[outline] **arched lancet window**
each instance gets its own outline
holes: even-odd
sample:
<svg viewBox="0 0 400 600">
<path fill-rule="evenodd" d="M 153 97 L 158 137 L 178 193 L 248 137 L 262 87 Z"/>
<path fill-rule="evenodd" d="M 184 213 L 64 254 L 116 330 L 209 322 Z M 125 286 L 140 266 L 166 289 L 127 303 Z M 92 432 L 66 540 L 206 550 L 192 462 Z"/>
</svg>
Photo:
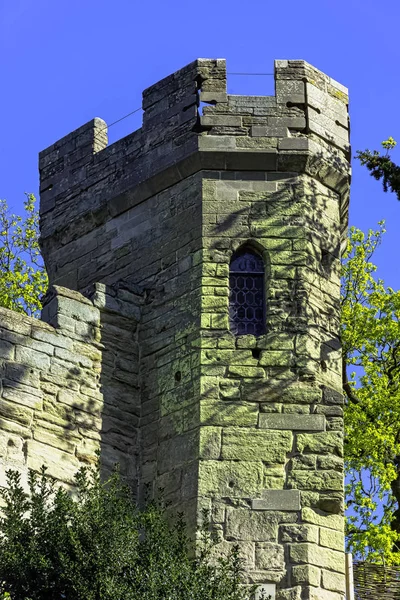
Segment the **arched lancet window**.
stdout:
<svg viewBox="0 0 400 600">
<path fill-rule="evenodd" d="M 260 335 L 265 332 L 265 297 L 264 264 L 263 259 L 255 252 L 250 248 L 246 247 L 241 249 L 233 255 L 230 265 L 230 297 L 229 306 L 230 328 L 233 333 L 237 335 L 249 334 Z"/>
</svg>

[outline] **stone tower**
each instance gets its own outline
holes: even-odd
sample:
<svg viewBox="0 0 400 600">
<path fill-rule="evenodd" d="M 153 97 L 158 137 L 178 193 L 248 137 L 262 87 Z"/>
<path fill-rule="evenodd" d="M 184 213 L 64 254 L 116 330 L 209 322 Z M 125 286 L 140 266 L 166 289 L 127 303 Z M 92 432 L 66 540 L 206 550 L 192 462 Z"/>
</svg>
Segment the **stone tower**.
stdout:
<svg viewBox="0 0 400 600">
<path fill-rule="evenodd" d="M 105 467 L 118 460 L 141 497 L 145 488 L 164 490 L 164 498 L 184 512 L 192 526 L 207 508 L 224 552 L 238 542 L 246 562 L 247 581 L 258 583 L 280 600 L 342 600 L 344 591 L 341 357 L 339 335 L 340 251 L 346 233 L 349 185 L 347 89 L 304 61 L 275 61 L 276 94 L 272 97 L 227 95 L 225 61 L 199 59 L 143 92 L 143 128 L 107 147 L 107 125 L 97 118 L 40 153 L 41 199 L 41 242 L 51 285 L 41 325 L 22 317 L 4 338 L 9 372 L 19 366 L 21 385 L 27 385 L 24 364 L 37 374 L 41 403 L 31 406 L 30 420 L 20 424 L 25 445 L 23 464 L 35 467 L 50 445 L 71 472 L 100 446 Z M 15 327 L 24 328 L 25 342 L 9 336 Z"/>
</svg>

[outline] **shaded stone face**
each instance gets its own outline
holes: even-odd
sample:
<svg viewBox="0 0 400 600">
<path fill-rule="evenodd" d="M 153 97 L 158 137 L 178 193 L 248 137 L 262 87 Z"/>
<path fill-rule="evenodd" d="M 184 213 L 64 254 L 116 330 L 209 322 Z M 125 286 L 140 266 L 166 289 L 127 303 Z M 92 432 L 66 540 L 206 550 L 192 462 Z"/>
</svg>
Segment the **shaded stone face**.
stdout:
<svg viewBox="0 0 400 600">
<path fill-rule="evenodd" d="M 98 447 L 106 470 L 119 461 L 141 499 L 146 491 L 156 495 L 161 487 L 172 509 L 183 511 L 192 529 L 206 509 L 219 536 L 219 550 L 223 555 L 237 541 L 246 560 L 246 579 L 276 593 L 276 598 L 343 598 L 343 518 L 341 357 L 339 335 L 340 252 L 347 226 L 349 167 L 347 90 L 303 61 L 275 61 L 276 94 L 272 97 L 226 95 L 226 61 L 200 59 L 143 92 L 143 128 L 108 147 L 106 125 L 98 118 L 58 141 L 40 155 L 41 191 L 41 242 L 51 284 L 57 286 L 42 315 L 48 325 L 20 317 L 9 321 L 0 349 L 5 368 L 1 404 L 0 447 L 7 448 L 5 463 L 38 468 L 43 459 L 54 466 L 56 476 L 66 482 L 80 464 L 91 461 Z M 242 262 L 254 279 L 240 279 Z M 62 464 L 69 476 L 56 469 Z M 251 271 L 246 259 L 258 267 Z"/>
<path fill-rule="evenodd" d="M 138 382 L 138 364 L 139 348 L 135 338 L 142 297 L 125 286 L 119 289 L 97 284 L 88 294 L 90 299 L 77 292 L 56 286 L 48 292 L 43 314 L 48 323 L 0 308 L 0 341 L 2 369 L 2 382 L 0 408 L 1 485 L 5 485 L 5 471 L 9 468 L 19 469 L 23 483 L 27 483 L 28 469 L 40 470 L 44 463 L 48 468 L 48 474 L 65 484 L 70 485 L 78 468 L 96 462 L 96 453 L 101 450 L 103 475 L 108 476 L 117 461 L 136 490 L 138 477 L 137 446 L 139 433 L 140 397 Z"/>
</svg>

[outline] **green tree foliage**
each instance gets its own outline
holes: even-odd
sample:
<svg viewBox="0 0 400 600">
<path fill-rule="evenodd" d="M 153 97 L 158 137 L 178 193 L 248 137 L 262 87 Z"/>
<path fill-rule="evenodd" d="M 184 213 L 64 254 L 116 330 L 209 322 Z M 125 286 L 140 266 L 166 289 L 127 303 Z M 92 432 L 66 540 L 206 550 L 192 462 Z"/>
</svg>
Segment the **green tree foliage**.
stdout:
<svg viewBox="0 0 400 600">
<path fill-rule="evenodd" d="M 0 200 L 0 306 L 35 316 L 39 314 L 41 307 L 41 297 L 46 291 L 48 282 L 41 255 L 38 241 L 39 235 L 38 223 L 39 219 L 35 206 L 35 197 L 31 194 L 27 194 L 24 205 L 25 213 L 24 217 L 10 214 L 5 200 Z"/>
<path fill-rule="evenodd" d="M 390 152 L 397 144 L 395 140 L 391 137 L 390 137 L 381 144 L 386 152 L 382 154 L 376 150 L 372 152 L 369 150 L 361 151 L 357 152 L 356 156 L 365 167 L 369 170 L 371 175 L 377 180 L 382 180 L 384 192 L 391 191 L 397 195 L 398 200 L 400 200 L 400 167 L 395 164 L 391 159 Z"/>
<path fill-rule="evenodd" d="M 61 488 L 56 488 L 43 469 L 41 474 L 29 473 L 29 494 L 24 493 L 19 473 L 15 471 L 7 471 L 7 487 L 0 492 L 4 505 L 3 516 L 0 520 L 0 594 L 9 594 L 10 600 L 155 600 L 247 600 L 254 591 L 242 586 L 241 561 L 236 548 L 228 557 L 216 559 L 213 553 L 214 544 L 206 526 L 200 535 L 199 552 L 196 558 L 192 557 L 182 518 L 178 517 L 174 527 L 167 524 L 163 509 L 153 503 L 140 512 L 132 499 L 129 491 L 116 471 L 105 483 L 101 482 L 99 471 L 94 469 L 81 469 L 76 476 L 76 491 L 74 496 Z"/>
<path fill-rule="evenodd" d="M 347 531 L 349 549 L 357 556 L 373 561 L 383 560 L 388 564 L 400 564 L 400 339 L 400 292 L 396 292 L 375 276 L 376 266 L 370 261 L 384 233 L 383 221 L 378 231 L 369 231 L 366 236 L 357 228 L 351 227 L 343 266 L 342 289 L 342 327 L 344 388 L 347 400 L 345 408 L 345 454 L 348 483 L 346 487 L 348 512 Z M 350 368 L 355 371 L 348 375 Z"/>
</svg>

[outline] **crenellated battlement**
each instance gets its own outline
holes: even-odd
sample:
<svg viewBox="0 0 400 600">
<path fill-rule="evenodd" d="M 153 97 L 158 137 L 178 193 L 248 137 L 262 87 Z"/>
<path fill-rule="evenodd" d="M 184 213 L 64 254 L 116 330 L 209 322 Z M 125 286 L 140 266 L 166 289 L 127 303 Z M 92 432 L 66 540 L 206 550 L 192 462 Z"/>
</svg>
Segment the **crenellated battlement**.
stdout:
<svg viewBox="0 0 400 600">
<path fill-rule="evenodd" d="M 204 169 L 254 171 L 301 171 L 317 177 L 342 196 L 342 226 L 345 231 L 347 220 L 347 163 L 349 156 L 348 135 L 347 92 L 345 88 L 304 61 L 275 61 L 275 96 L 235 96 L 226 94 L 226 60 L 199 59 L 143 91 L 143 127 L 107 147 L 107 125 L 97 117 L 40 153 L 41 227 L 42 248 L 51 280 L 59 281 L 54 272 L 60 268 L 53 263 L 59 253 L 65 256 L 82 236 L 168 187 Z M 77 275 L 63 282 L 73 288 L 80 289 L 88 284 Z M 89 244 L 87 253 L 94 251 Z"/>
</svg>

